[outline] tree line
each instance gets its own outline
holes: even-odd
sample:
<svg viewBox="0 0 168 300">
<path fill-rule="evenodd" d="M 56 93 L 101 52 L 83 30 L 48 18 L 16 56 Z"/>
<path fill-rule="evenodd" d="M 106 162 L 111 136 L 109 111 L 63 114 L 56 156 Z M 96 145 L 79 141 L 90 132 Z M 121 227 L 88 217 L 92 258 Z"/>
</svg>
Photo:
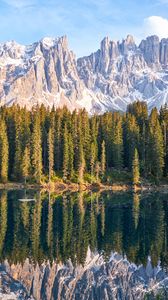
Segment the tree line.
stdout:
<svg viewBox="0 0 168 300">
<path fill-rule="evenodd" d="M 66 107 L 62 108 L 49 110 L 44 105 L 35 107 L 30 111 L 15 105 L 10 107 L 0 107 L 0 182 L 8 182 L 9 180 L 34 182 L 39 183 L 44 180 L 53 180 L 59 176 L 65 181 L 72 181 L 80 183 L 86 180 L 95 181 L 107 181 L 109 172 L 126 170 L 133 173 L 135 183 L 139 182 L 139 174 L 145 178 L 152 177 L 158 182 L 163 176 L 166 177 L 168 172 L 168 110 L 167 106 L 162 107 L 159 112 L 154 108 L 149 115 L 146 103 L 137 101 L 129 105 L 126 113 L 114 112 L 108 112 L 101 115 L 97 115 L 89 116 L 85 109 L 71 112 Z"/>
</svg>

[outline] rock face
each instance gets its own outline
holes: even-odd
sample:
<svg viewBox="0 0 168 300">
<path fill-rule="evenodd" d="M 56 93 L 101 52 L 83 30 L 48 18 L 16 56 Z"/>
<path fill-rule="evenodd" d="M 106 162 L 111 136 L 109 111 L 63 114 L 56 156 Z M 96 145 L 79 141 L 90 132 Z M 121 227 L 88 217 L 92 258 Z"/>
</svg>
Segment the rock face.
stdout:
<svg viewBox="0 0 168 300">
<path fill-rule="evenodd" d="M 119 110 L 124 111 L 128 103 L 138 99 L 147 101 L 150 110 L 154 106 L 159 107 L 168 102 L 168 39 L 159 40 L 157 36 L 148 37 L 137 46 L 132 36 L 128 35 L 126 39 L 121 42 L 110 41 L 108 37 L 104 38 L 98 51 L 87 57 L 77 59 L 72 51 L 69 50 L 66 36 L 57 39 L 45 38 L 38 42 L 28 46 L 22 46 L 13 41 L 2 44 L 0 44 L 0 105 L 11 105 L 15 103 L 21 106 L 26 106 L 30 109 L 38 103 L 51 107 L 54 105 L 57 107 L 61 107 L 65 105 L 71 110 L 85 107 L 90 113 L 97 112 L 99 113 L 110 110 Z"/>
<path fill-rule="evenodd" d="M 29 108 L 38 103 L 45 103 L 43 104 L 50 107 L 53 105 L 60 106 L 67 105 L 69 108 L 78 106 L 75 102 L 75 100 L 81 97 L 82 83 L 79 79 L 77 71 L 75 57 L 73 53 L 68 49 L 66 36 L 59 39 L 53 39 L 45 38 L 39 42 L 27 47 L 18 45 L 14 42 L 10 42 L 0 46 L 0 78 L 1 82 L 0 87 L 0 94 L 1 104 L 11 105 L 12 103 L 16 103 L 22 106 L 26 105 Z"/>
<path fill-rule="evenodd" d="M 26 297 L 30 297 L 37 300 L 64 299 L 70 300 L 74 299 L 83 300 L 91 299 L 103 300 L 108 299 L 113 300 L 126 299 L 130 300 L 135 299 L 144 299 L 145 295 L 147 294 L 155 296 L 165 289 L 164 293 L 166 293 L 166 288 L 168 284 L 168 278 L 165 273 L 161 270 L 159 266 L 153 268 L 149 259 L 146 267 L 141 266 L 137 267 L 136 265 L 130 263 L 127 259 L 116 253 L 113 253 L 108 261 L 105 261 L 102 255 L 92 253 L 88 250 L 86 261 L 84 266 L 73 266 L 70 260 L 67 264 L 45 263 L 40 266 L 37 264 L 31 264 L 27 258 L 24 264 L 20 264 L 9 266 L 7 262 L 5 264 L 5 269 L 8 275 L 13 277 L 15 281 L 18 280 L 21 282 L 21 286 L 25 285 L 26 296 L 22 299 L 27 299 Z M 150 297 L 147 299 L 156 299 Z"/>
</svg>

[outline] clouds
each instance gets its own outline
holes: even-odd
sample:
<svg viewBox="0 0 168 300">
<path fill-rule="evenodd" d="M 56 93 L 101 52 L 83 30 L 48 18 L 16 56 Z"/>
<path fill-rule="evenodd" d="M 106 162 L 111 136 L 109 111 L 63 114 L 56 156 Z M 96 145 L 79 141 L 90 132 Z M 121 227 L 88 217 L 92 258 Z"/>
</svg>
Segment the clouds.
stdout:
<svg viewBox="0 0 168 300">
<path fill-rule="evenodd" d="M 143 26 L 144 30 L 144 34 L 145 36 L 154 35 L 154 34 L 159 36 L 159 38 L 168 38 L 168 19 L 164 18 L 160 16 L 151 16 L 149 17 L 144 19 L 144 24 Z"/>
<path fill-rule="evenodd" d="M 159 0 L 159 3 L 162 4 L 168 4 L 168 0 Z"/>
<path fill-rule="evenodd" d="M 3 0 L 4 3 L 12 7 L 17 8 L 23 8 L 31 6 L 35 4 L 35 0 Z"/>
<path fill-rule="evenodd" d="M 168 37 L 168 11 L 164 8 L 167 8 L 168 0 L 141 0 L 141 2 L 138 0 L 119 0 L 115 1 L 109 0 L 78 0 L 74 1 L 66 0 L 0 0 L 0 18 L 1 22 L 0 31 L 0 41 L 11 40 L 15 40 L 20 43 L 28 44 L 38 40 L 45 36 L 61 36 L 67 34 L 70 46 L 78 56 L 87 55 L 99 48 L 101 39 L 107 36 L 114 40 L 125 38 L 127 34 L 133 34 L 138 44 L 142 38 L 155 33 L 161 37 Z"/>
</svg>

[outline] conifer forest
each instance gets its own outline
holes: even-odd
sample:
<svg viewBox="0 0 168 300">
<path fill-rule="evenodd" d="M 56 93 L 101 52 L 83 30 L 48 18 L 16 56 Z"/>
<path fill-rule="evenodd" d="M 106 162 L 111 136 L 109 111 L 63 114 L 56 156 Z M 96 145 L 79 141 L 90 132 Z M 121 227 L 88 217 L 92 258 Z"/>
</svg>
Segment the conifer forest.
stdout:
<svg viewBox="0 0 168 300">
<path fill-rule="evenodd" d="M 19 182 L 40 183 L 44 181 L 52 181 L 60 179 L 66 182 L 82 183 L 86 181 L 91 182 L 111 182 L 111 174 L 126 174 L 133 184 L 138 184 L 142 178 L 150 179 L 157 183 L 166 178 L 168 173 L 168 109 L 166 106 L 161 108 L 159 112 L 155 108 L 149 113 L 145 102 L 141 102 L 137 101 L 129 105 L 126 113 L 116 112 L 108 112 L 101 115 L 90 115 L 84 110 L 70 112 L 66 107 L 50 110 L 42 106 L 35 107 L 30 111 L 15 105 L 10 107 L 0 107 L 0 182 L 5 183 L 9 181 Z"/>
</svg>

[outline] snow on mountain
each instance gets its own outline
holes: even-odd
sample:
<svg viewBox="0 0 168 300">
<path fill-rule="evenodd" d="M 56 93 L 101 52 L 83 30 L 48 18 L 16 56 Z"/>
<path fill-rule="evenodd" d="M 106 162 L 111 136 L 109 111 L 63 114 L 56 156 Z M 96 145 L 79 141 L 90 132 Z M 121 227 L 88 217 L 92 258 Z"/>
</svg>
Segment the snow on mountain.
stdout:
<svg viewBox="0 0 168 300">
<path fill-rule="evenodd" d="M 71 110 L 85 107 L 88 112 L 92 113 L 96 112 L 101 113 L 105 111 L 114 110 L 124 111 L 129 103 L 137 99 L 147 101 L 149 109 L 155 106 L 159 109 L 161 105 L 168 103 L 168 39 L 159 40 L 158 36 L 151 36 L 141 42 L 139 46 L 136 45 L 132 36 L 128 35 L 126 39 L 119 42 L 111 41 L 108 37 L 104 38 L 98 51 L 88 56 L 77 59 L 72 51 L 69 51 L 67 37 L 55 38 L 46 37 L 37 42 L 27 46 L 20 45 L 14 41 L 7 42 L 0 45 L 0 105 L 11 105 L 15 103 L 21 106 L 27 106 L 30 110 L 33 105 L 44 103 L 46 106 L 53 107 L 51 106 L 61 107 L 65 105 Z"/>
</svg>

